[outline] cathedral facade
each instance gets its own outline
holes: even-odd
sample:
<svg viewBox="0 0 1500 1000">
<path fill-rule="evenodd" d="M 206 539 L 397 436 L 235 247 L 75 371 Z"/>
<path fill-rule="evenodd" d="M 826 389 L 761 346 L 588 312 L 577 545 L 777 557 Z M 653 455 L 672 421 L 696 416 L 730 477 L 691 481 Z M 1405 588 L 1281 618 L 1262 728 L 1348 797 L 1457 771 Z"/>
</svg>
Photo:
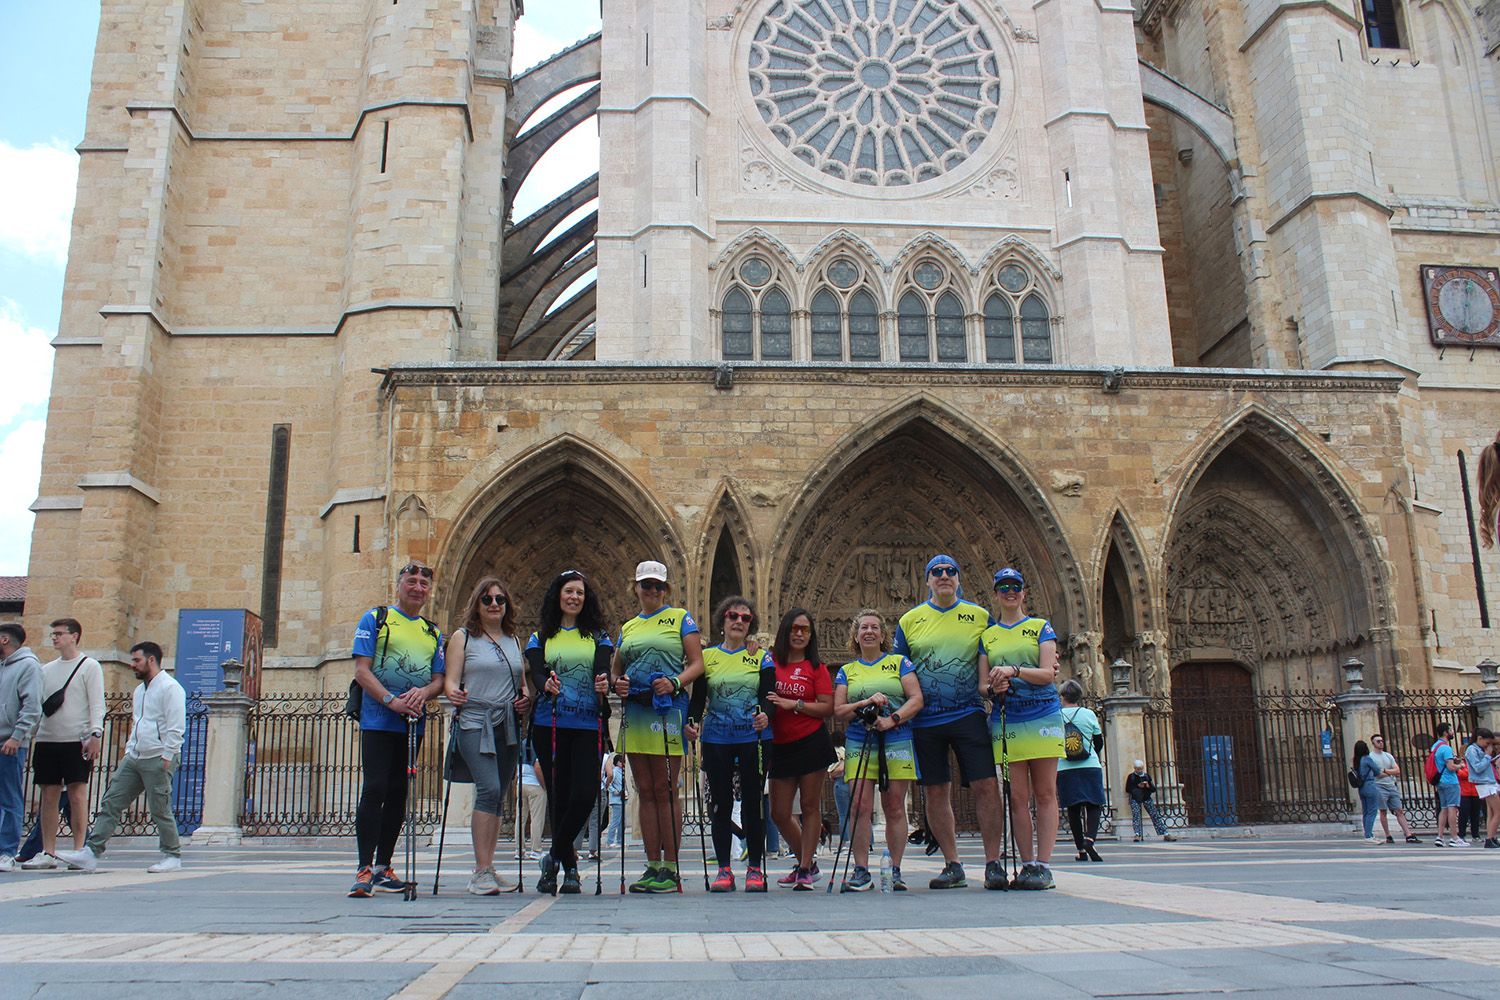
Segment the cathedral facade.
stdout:
<svg viewBox="0 0 1500 1000">
<path fill-rule="evenodd" d="M 1500 424 L 1500 7 L 1441 0 L 1147 0 L 604 0 L 602 31 L 532 68 L 511 65 L 517 0 L 105 0 L 81 168 L 30 570 L 28 618 L 79 617 L 107 659 L 144 637 L 171 640 L 179 607 L 247 607 L 265 620 L 265 690 L 338 691 L 348 681 L 352 624 L 413 555 L 438 568 L 433 615 L 445 628 L 480 575 L 504 577 L 529 617 L 551 575 L 573 566 L 601 581 L 613 617 L 627 615 L 628 567 L 649 557 L 668 564 L 679 601 L 700 614 L 725 593 L 749 594 L 766 614 L 806 605 L 837 649 L 849 614 L 866 605 L 895 614 L 922 599 L 922 565 L 937 550 L 957 556 L 978 600 L 995 568 L 1017 565 L 1062 639 L 1065 669 L 1102 693 L 1107 663 L 1123 656 L 1148 694 L 1231 668 L 1250 691 L 1334 689 L 1343 659 L 1360 657 L 1371 688 L 1465 687 L 1493 646 L 1487 595 L 1500 594 L 1499 562 L 1475 543 L 1474 457 Z M 599 174 L 521 219 L 515 196 L 555 141 L 596 120 L 602 145 Z"/>
</svg>

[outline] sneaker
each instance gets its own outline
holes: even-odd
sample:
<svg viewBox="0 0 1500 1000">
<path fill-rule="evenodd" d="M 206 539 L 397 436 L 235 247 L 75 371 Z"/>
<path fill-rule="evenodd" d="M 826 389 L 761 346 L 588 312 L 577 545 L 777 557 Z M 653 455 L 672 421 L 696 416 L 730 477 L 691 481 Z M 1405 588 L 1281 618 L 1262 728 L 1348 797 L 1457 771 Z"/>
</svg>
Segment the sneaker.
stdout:
<svg viewBox="0 0 1500 1000">
<path fill-rule="evenodd" d="M 512 882 L 491 868 L 487 872 L 497 891 L 501 893 L 509 893 L 517 891 L 518 887 L 516 883 Z"/>
<path fill-rule="evenodd" d="M 778 886 L 785 887 L 792 887 L 796 885 L 798 874 L 800 869 L 795 865 L 786 875 L 777 880 Z"/>
<path fill-rule="evenodd" d="M 821 871 L 818 862 L 815 857 L 810 868 L 808 873 L 814 884 L 821 879 Z"/>
<path fill-rule="evenodd" d="M 742 847 L 738 853 L 737 860 L 742 861 L 746 861 L 748 858 L 748 847 Z"/>
<path fill-rule="evenodd" d="M 565 869 L 559 892 L 563 894 L 581 894 L 581 881 L 579 872 L 576 867 L 570 867 Z"/>
<path fill-rule="evenodd" d="M 1133 837 L 1133 843 L 1139 843 L 1143 842 L 1143 836 L 1137 835 Z"/>
<path fill-rule="evenodd" d="M 1434 838 L 1433 846 L 1442 848 L 1449 846 L 1443 838 L 1439 836 Z"/>
<path fill-rule="evenodd" d="M 737 888 L 732 870 L 727 866 L 720 866 L 717 875 L 709 887 L 709 891 L 713 893 L 721 893 L 734 892 Z"/>
<path fill-rule="evenodd" d="M 679 874 L 664 867 L 656 868 L 644 891 L 655 894 L 673 893 L 679 892 L 681 887 Z"/>
<path fill-rule="evenodd" d="M 533 850 L 528 850 L 525 856 L 525 860 L 539 861 L 545 856 L 541 853 Z"/>
<path fill-rule="evenodd" d="M 374 891 L 374 874 L 372 868 L 367 866 L 359 869 L 355 880 L 347 894 L 350 898 L 365 898 L 371 896 Z"/>
<path fill-rule="evenodd" d="M 893 866 L 891 870 L 891 875 L 890 886 L 892 892 L 903 892 L 908 891 L 908 887 L 903 878 L 899 866 Z"/>
<path fill-rule="evenodd" d="M 840 893 L 863 892 L 870 890 L 875 886 L 867 867 L 856 865 L 850 877 L 842 882 L 840 889 Z"/>
<path fill-rule="evenodd" d="M 651 886 L 655 884 L 657 877 L 657 871 L 654 864 L 648 864 L 643 873 L 638 879 L 629 885 L 628 891 L 632 893 L 646 893 L 654 891 Z"/>
<path fill-rule="evenodd" d="M 1390 835 L 1386 835 L 1384 839 L 1384 844 L 1394 844 L 1394 838 Z"/>
<path fill-rule="evenodd" d="M 1038 862 L 1026 862 L 1011 883 L 1012 888 L 1023 890 L 1039 891 L 1053 888 L 1055 884 L 1053 877 L 1048 867 Z"/>
<path fill-rule="evenodd" d="M 1055 887 L 1055 881 L 1050 866 L 1039 862 L 1034 865 L 1033 890 L 1048 890 Z"/>
<path fill-rule="evenodd" d="M 1449 846 L 1456 847 L 1466 847 L 1470 846 L 1470 842 L 1461 837 L 1451 837 L 1449 840 Z"/>
<path fill-rule="evenodd" d="M 540 859 L 541 874 L 536 883 L 536 892 L 543 895 L 557 895 L 558 883 L 559 864 L 553 859 L 549 853 Z"/>
<path fill-rule="evenodd" d="M 17 862 L 14 856 L 9 854 L 0 853 L 0 872 L 9 872 L 17 870 L 21 868 L 21 864 Z"/>
<path fill-rule="evenodd" d="M 1500 848 L 1500 839 L 1492 838 L 1486 838 L 1483 842 L 1483 847 L 1486 849 L 1495 849 Z"/>
<path fill-rule="evenodd" d="M 1175 842 L 1179 840 L 1177 836 L 1171 833 L 1162 834 L 1161 840 L 1165 842 Z"/>
<path fill-rule="evenodd" d="M 387 865 L 374 868 L 374 886 L 376 891 L 387 892 L 404 892 L 406 888 L 406 882 L 398 876 L 393 867 Z"/>
<path fill-rule="evenodd" d="M 810 869 L 799 868 L 797 872 L 797 879 L 792 888 L 796 891 L 812 891 L 816 880 Z"/>
<path fill-rule="evenodd" d="M 959 862 L 950 862 L 945 864 L 939 875 L 930 880 L 929 889 L 936 890 L 962 888 L 966 887 L 967 883 L 963 867 Z"/>
<path fill-rule="evenodd" d="M 1371 837 L 1361 838 L 1361 842 L 1373 845 L 1379 845 L 1383 843 L 1379 838 L 1372 836 Z"/>
<path fill-rule="evenodd" d="M 494 874 L 491 870 L 474 871 L 466 887 L 466 892 L 473 895 L 486 896 L 497 895 L 501 891 Z"/>
<path fill-rule="evenodd" d="M 745 893 L 763 893 L 767 891 L 767 884 L 765 874 L 761 868 L 749 867 L 745 877 Z"/>
<path fill-rule="evenodd" d="M 96 870 L 98 865 L 98 856 L 87 845 L 76 851 L 58 851 L 55 856 L 71 869 L 92 872 Z"/>
<path fill-rule="evenodd" d="M 1422 842 L 1420 838 L 1413 834 L 1405 837 L 1405 842 L 1409 844 L 1418 844 Z"/>
<path fill-rule="evenodd" d="M 984 885 L 985 890 L 1004 890 L 1008 888 L 1008 883 L 1004 867 L 999 860 L 986 862 L 985 870 Z"/>
<path fill-rule="evenodd" d="M 19 867 L 23 870 L 52 870 L 58 867 L 58 860 L 50 854 L 41 853 L 20 863 Z"/>
<path fill-rule="evenodd" d="M 182 870 L 182 863 L 180 857 L 169 855 L 163 855 L 160 861 L 150 866 L 145 870 L 149 873 L 166 873 Z"/>
</svg>

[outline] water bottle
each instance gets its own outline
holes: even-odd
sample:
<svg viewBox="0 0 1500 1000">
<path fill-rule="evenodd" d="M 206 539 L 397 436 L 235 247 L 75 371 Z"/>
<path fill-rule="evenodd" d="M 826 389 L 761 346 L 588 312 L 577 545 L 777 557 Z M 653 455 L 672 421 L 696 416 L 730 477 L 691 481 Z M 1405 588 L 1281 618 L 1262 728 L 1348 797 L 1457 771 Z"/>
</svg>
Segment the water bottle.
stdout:
<svg viewBox="0 0 1500 1000">
<path fill-rule="evenodd" d="M 891 890 L 891 859 L 890 851 L 887 849 L 882 851 L 879 873 L 879 885 L 881 893 L 889 893 Z"/>
</svg>

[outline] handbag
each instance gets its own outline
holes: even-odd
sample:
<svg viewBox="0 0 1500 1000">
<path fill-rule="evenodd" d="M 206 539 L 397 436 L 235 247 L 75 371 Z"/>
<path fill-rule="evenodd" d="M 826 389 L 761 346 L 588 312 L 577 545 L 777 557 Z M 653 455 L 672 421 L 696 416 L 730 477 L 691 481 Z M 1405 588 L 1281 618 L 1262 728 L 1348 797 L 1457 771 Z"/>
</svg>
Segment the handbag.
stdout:
<svg viewBox="0 0 1500 1000">
<path fill-rule="evenodd" d="M 87 657 L 85 656 L 80 658 L 63 686 L 43 700 L 41 708 L 45 717 L 52 717 L 64 704 L 66 691 Z"/>
</svg>

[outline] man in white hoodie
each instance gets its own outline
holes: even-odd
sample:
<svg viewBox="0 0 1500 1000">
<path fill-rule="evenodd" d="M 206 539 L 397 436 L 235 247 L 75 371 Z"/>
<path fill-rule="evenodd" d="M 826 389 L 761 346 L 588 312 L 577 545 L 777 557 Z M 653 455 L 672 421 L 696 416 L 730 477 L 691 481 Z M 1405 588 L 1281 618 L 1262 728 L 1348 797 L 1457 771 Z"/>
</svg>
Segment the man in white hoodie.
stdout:
<svg viewBox="0 0 1500 1000">
<path fill-rule="evenodd" d="M 85 846 L 77 851 L 59 851 L 56 856 L 71 868 L 93 871 L 127 808 L 144 790 L 150 814 L 157 829 L 162 859 L 146 870 L 153 873 L 177 871 L 181 868 L 181 847 L 171 800 L 172 779 L 178 765 L 186 726 L 184 689 L 161 669 L 162 648 L 149 640 L 132 646 L 130 668 L 142 683 L 134 690 L 132 713 L 133 721 L 124 756 L 111 778 Z"/>
</svg>

